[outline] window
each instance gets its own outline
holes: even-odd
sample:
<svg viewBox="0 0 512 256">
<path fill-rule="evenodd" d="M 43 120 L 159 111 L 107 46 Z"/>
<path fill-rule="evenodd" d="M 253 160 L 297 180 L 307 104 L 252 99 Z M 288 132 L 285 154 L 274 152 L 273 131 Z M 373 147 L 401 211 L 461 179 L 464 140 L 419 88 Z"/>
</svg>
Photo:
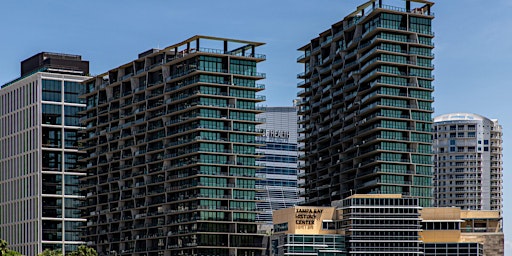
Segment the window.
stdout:
<svg viewBox="0 0 512 256">
<path fill-rule="evenodd" d="M 43 127 L 42 134 L 42 147 L 58 148 L 62 147 L 62 130 L 59 128 L 55 128 Z"/>
<path fill-rule="evenodd" d="M 49 151 L 43 151 L 43 163 L 42 161 L 43 170 L 48 171 L 60 171 L 62 166 L 61 152 Z"/>
<path fill-rule="evenodd" d="M 288 231 L 288 224 L 287 222 L 285 223 L 275 224 L 274 227 L 274 232 L 281 232 Z"/>
<path fill-rule="evenodd" d="M 245 75 L 251 76 L 255 76 L 256 74 L 256 62 L 254 61 L 231 59 L 230 68 L 231 73 Z"/>
<path fill-rule="evenodd" d="M 223 72 L 222 63 L 222 58 L 205 56 L 200 56 L 199 69 L 202 70 L 214 72 Z"/>
<path fill-rule="evenodd" d="M 78 134 L 78 130 L 65 129 L 65 148 L 69 148 L 74 149 L 78 148 L 78 142 L 79 138 Z"/>
<path fill-rule="evenodd" d="M 43 124 L 61 125 L 62 123 L 62 108 L 60 105 L 42 104 L 42 114 Z"/>
<path fill-rule="evenodd" d="M 64 101 L 70 103 L 85 103 L 85 99 L 80 98 L 78 97 L 80 94 L 82 90 L 83 85 L 79 84 L 81 83 L 65 81 L 64 84 Z"/>
<path fill-rule="evenodd" d="M 79 126 L 80 124 L 80 120 L 79 122 L 80 117 L 81 116 L 77 113 L 84 110 L 84 108 L 82 107 L 70 106 L 66 106 L 64 107 L 65 115 L 65 125 L 70 126 Z"/>
<path fill-rule="evenodd" d="M 332 220 L 323 220 L 322 225 L 322 229 L 325 230 L 334 230 L 336 229 L 335 224 Z"/>
<path fill-rule="evenodd" d="M 42 79 L 42 100 L 45 101 L 61 102 L 62 101 L 61 97 L 62 85 L 62 81 Z"/>
</svg>

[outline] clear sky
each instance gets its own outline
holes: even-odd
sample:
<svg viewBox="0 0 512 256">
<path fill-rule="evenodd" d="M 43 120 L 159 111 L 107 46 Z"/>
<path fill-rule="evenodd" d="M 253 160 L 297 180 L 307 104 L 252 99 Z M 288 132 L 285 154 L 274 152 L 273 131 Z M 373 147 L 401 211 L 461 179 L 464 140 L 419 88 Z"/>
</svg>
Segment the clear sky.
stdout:
<svg viewBox="0 0 512 256">
<path fill-rule="evenodd" d="M 295 63 L 300 54 L 296 50 L 351 12 L 366 0 L 260 0 L 256 1 L 212 0 L 179 1 L 159 0 L 86 0 L 60 0 L 16 1 L 3 1 L 0 10 L 0 85 L 19 76 L 19 61 L 42 51 L 61 52 L 81 55 L 91 62 L 91 74 L 98 74 L 135 59 L 137 54 L 151 48 L 165 47 L 197 34 L 259 41 L 268 43 L 258 51 L 267 55 L 267 60 L 259 69 L 267 74 L 265 95 L 269 106 L 290 105 L 296 94 L 296 74 L 301 72 L 301 66 Z M 498 118 L 504 128 L 504 166 L 505 230 L 508 242 L 508 255 L 512 255 L 512 239 L 508 238 L 512 233 L 512 177 L 507 166 L 512 166 L 512 120 L 508 111 L 512 111 L 511 89 L 512 57 L 512 0 L 438 0 L 434 8 L 435 15 L 434 30 L 436 34 L 435 107 L 435 115 L 453 112 L 472 112 L 491 118 Z M 403 4 L 402 0 L 387 0 L 393 3 Z"/>
</svg>

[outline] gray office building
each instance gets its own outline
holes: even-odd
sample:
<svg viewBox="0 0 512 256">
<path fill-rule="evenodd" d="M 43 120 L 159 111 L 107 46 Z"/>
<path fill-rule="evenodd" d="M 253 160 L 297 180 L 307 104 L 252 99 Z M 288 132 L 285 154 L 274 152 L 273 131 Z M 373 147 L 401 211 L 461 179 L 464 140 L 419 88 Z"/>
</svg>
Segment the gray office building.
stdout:
<svg viewBox="0 0 512 256">
<path fill-rule="evenodd" d="M 86 219 L 81 219 L 81 213 L 78 208 L 82 198 L 79 189 L 79 178 L 85 175 L 77 162 L 81 155 L 78 149 L 78 142 L 80 129 L 78 112 L 85 109 L 84 101 L 78 98 L 82 88 L 81 82 L 87 78 L 88 62 L 81 60 L 81 56 L 74 55 L 42 52 L 21 63 L 21 77 L 3 85 L 0 92 L 0 237 L 8 241 L 11 248 L 25 255 L 35 255 L 45 249 L 60 249 L 64 253 L 75 250 L 78 245 L 83 244 L 80 239 L 80 228 Z"/>
<path fill-rule="evenodd" d="M 297 166 L 298 162 L 297 139 L 297 111 L 296 107 L 268 107 L 264 113 L 258 115 L 258 117 L 266 119 L 266 123 L 258 125 L 257 128 L 262 130 L 262 136 L 257 138 L 264 146 L 257 149 L 257 152 L 263 156 L 257 162 L 265 168 L 256 171 L 262 179 L 256 182 L 257 188 L 262 189 L 256 193 L 258 198 L 261 201 L 257 203 L 257 209 L 262 212 L 257 216 L 257 220 L 271 227 L 272 221 L 272 211 L 291 207 L 300 203 L 299 190 L 297 186 Z"/>
</svg>

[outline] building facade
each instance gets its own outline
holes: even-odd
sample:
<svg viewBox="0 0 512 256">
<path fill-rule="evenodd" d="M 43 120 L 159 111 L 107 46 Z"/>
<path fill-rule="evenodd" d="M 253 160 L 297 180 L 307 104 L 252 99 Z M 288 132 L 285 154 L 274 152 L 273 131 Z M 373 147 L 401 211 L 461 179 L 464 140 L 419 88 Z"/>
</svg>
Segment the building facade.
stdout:
<svg viewBox="0 0 512 256">
<path fill-rule="evenodd" d="M 452 113 L 439 116 L 434 118 L 434 127 L 435 135 L 434 140 L 435 162 L 435 202 L 437 206 L 456 206 L 466 210 L 495 210 L 502 211 L 503 182 L 502 151 L 502 127 L 498 122 L 479 115 L 466 113 Z"/>
<path fill-rule="evenodd" d="M 265 227 L 272 227 L 272 211 L 291 207 L 300 203 L 297 181 L 298 154 L 297 147 L 297 109 L 294 107 L 267 107 L 265 112 L 257 116 L 266 120 L 266 123 L 257 125 L 257 128 L 262 130 L 262 136 L 256 138 L 260 143 L 265 145 L 255 151 L 264 156 L 256 161 L 265 167 L 257 171 L 257 175 L 261 175 L 263 179 L 256 182 L 256 186 L 262 190 L 256 193 L 257 198 L 262 201 L 257 203 L 257 209 L 262 212 L 257 215 L 257 221 L 262 222 Z"/>
<path fill-rule="evenodd" d="M 377 195 L 373 196 L 363 195 L 355 195 L 332 204 L 340 211 L 341 217 L 338 226 L 346 236 L 346 247 L 351 255 L 363 255 L 367 256 L 388 255 L 423 255 L 419 233 L 421 227 L 420 208 L 418 204 L 418 198 L 404 198 L 399 195 Z M 333 223 L 332 228 L 336 229 L 336 224 Z"/>
<path fill-rule="evenodd" d="M 420 207 L 418 198 L 403 197 L 399 194 L 355 194 L 346 199 L 333 202 L 333 207 L 300 206 L 276 211 L 273 216 L 274 222 L 274 232 L 271 238 L 271 255 L 314 255 L 333 256 L 356 255 L 374 256 L 381 255 L 428 255 L 479 256 L 504 255 L 504 239 L 499 211 L 469 211 L 454 207 Z M 338 241 L 334 246 L 332 241 Z"/>
<path fill-rule="evenodd" d="M 266 77 L 257 71 L 257 64 L 266 58 L 254 50 L 263 43 L 202 36 L 195 36 L 189 39 L 161 50 L 151 50 L 141 54 L 139 58 L 86 81 L 86 92 L 83 96 L 88 106 L 82 121 L 86 127 L 83 145 L 87 155 L 85 159 L 87 175 L 83 180 L 83 192 L 87 195 L 84 210 L 88 222 L 83 239 L 101 254 L 140 255 L 179 255 L 258 256 L 262 254 L 263 235 L 257 233 L 256 184 L 258 167 L 256 153 L 258 131 L 255 126 L 265 121 L 255 116 L 263 112 L 257 104 L 266 98 L 256 93 L 265 88 L 256 82 Z"/>
<path fill-rule="evenodd" d="M 58 249 L 66 253 L 74 250 L 81 244 L 80 235 L 80 227 L 84 224 L 79 207 L 83 199 L 79 190 L 79 178 L 85 175 L 77 161 L 82 155 L 77 148 L 81 128 L 78 113 L 85 109 L 84 101 L 79 98 L 88 69 L 88 61 L 81 61 L 81 56 L 43 52 L 29 59 L 44 58 L 47 62 L 42 65 L 28 65 L 22 62 L 22 70 L 26 71 L 21 77 L 2 86 L 0 90 L 0 195 L 0 237 L 8 241 L 11 248 L 25 255 L 35 255 L 45 249 Z M 58 67 L 48 64 L 48 62 L 60 63 Z"/>
<path fill-rule="evenodd" d="M 356 11 L 346 17 L 299 49 L 305 53 L 297 59 L 304 67 L 304 72 L 297 75 L 302 80 L 297 86 L 303 89 L 298 92 L 299 102 L 299 142 L 305 145 L 300 178 L 304 179 L 303 185 L 306 205 L 329 205 L 331 201 L 342 199 L 355 193 L 366 194 L 401 194 L 418 198 L 421 206 L 430 206 L 433 200 L 432 190 L 433 166 L 432 142 L 433 64 L 433 33 L 431 27 L 433 2 L 422 0 L 405 0 L 403 6 L 390 6 L 381 0 L 372 0 L 358 7 Z"/>
</svg>

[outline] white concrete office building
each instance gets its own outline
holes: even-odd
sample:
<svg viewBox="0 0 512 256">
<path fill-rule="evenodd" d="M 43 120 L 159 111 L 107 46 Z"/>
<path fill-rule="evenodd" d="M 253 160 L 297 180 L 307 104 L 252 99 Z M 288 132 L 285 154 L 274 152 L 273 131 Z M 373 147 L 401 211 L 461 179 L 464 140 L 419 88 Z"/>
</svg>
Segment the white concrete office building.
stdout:
<svg viewBox="0 0 512 256">
<path fill-rule="evenodd" d="M 440 207 L 451 206 L 456 206 L 464 210 L 497 210 L 502 211 L 502 188 L 503 184 L 502 149 L 502 129 L 497 120 L 484 117 L 480 115 L 467 113 L 452 113 L 439 116 L 434 119 L 434 126 L 435 134 L 434 141 L 435 163 L 435 205 Z"/>
<path fill-rule="evenodd" d="M 294 107 L 267 107 L 266 112 L 258 115 L 259 118 L 265 118 L 266 123 L 257 126 L 258 129 L 262 129 L 263 136 L 259 137 L 258 141 L 265 145 L 256 150 L 264 156 L 256 161 L 266 167 L 258 170 L 259 176 L 263 178 L 256 183 L 260 190 L 256 195 L 261 201 L 257 203 L 257 207 L 261 212 L 257 217 L 258 221 L 271 227 L 272 223 L 272 211 L 292 207 L 299 204 L 299 190 L 297 186 L 297 166 L 298 162 L 297 139 L 297 109 Z"/>
<path fill-rule="evenodd" d="M 78 209 L 81 199 L 79 188 L 79 177 L 86 175 L 79 170 L 77 160 L 80 156 L 78 149 L 78 140 L 80 127 L 78 113 L 86 107 L 78 96 L 83 86 L 79 83 L 88 77 L 88 62 L 82 61 L 80 56 L 74 55 L 47 53 L 40 53 L 22 62 L 22 70 L 21 77 L 3 85 L 0 92 L 0 237 L 8 242 L 10 248 L 25 255 L 36 255 L 46 249 L 58 249 L 65 253 L 75 250 L 80 244 L 80 227 L 84 222 Z"/>
</svg>

